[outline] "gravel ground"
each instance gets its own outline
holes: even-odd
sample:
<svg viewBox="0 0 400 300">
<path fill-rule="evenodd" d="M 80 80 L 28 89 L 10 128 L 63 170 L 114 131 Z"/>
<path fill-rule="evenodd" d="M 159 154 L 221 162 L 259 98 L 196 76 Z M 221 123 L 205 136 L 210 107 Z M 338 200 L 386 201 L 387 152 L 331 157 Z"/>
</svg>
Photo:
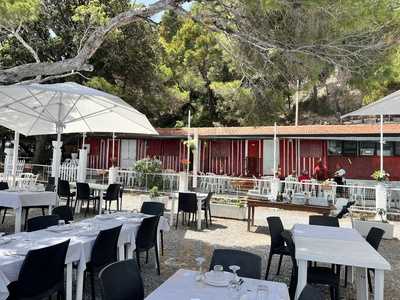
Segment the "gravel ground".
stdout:
<svg viewBox="0 0 400 300">
<path fill-rule="evenodd" d="M 194 225 L 190 227 L 179 224 L 177 231 L 174 226 L 170 232 L 164 233 L 164 254 L 161 258 L 161 277 L 156 274 L 153 252 L 151 253 L 149 263 L 142 266 L 142 275 L 145 286 L 145 293 L 148 294 L 155 289 L 179 269 L 196 269 L 195 257 L 202 256 L 207 259 L 206 265 L 208 265 L 214 248 L 233 248 L 253 252 L 263 257 L 263 277 L 266 269 L 266 257 L 268 253 L 270 242 L 265 217 L 273 215 L 280 216 L 286 229 L 290 229 L 294 223 L 307 223 L 309 214 L 305 213 L 262 208 L 257 208 L 256 213 L 255 227 L 252 228 L 252 232 L 247 232 L 247 223 L 242 221 L 214 218 L 212 226 L 200 232 L 196 231 Z M 395 222 L 395 240 L 384 240 L 381 244 L 379 252 L 392 264 L 392 271 L 385 273 L 385 299 L 400 299 L 398 288 L 400 281 L 400 243 L 398 239 L 400 235 L 400 222 Z M 291 266 L 290 258 L 284 258 L 280 276 L 275 275 L 277 268 L 278 256 L 274 256 L 271 266 L 269 280 L 289 283 Z M 124 209 L 130 210 L 140 207 L 140 202 L 136 195 L 129 194 L 124 197 Z M 0 231 L 11 232 L 13 228 L 14 218 L 10 210 L 6 218 L 6 222 L 0 227 Z M 341 289 L 341 299 L 355 299 L 355 290 L 349 286 Z M 351 226 L 349 218 L 341 221 L 341 226 L 347 227 Z M 88 285 L 85 289 L 85 298 L 90 299 Z M 33 210 L 30 216 L 38 215 L 42 212 Z M 142 258 L 142 263 L 146 260 Z"/>
</svg>

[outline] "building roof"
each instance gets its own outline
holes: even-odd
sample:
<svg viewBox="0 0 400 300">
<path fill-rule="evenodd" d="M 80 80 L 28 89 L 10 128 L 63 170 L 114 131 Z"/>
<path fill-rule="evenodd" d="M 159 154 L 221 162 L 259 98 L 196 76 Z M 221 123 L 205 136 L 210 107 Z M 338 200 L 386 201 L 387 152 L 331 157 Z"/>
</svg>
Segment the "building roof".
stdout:
<svg viewBox="0 0 400 300">
<path fill-rule="evenodd" d="M 305 138 L 310 137 L 338 137 L 361 136 L 378 136 L 380 133 L 380 124 L 353 124 L 349 125 L 313 125 L 291 126 L 277 126 L 277 137 L 301 137 Z M 158 137 L 169 138 L 177 138 L 186 137 L 189 131 L 192 136 L 196 130 L 201 138 L 235 138 L 252 137 L 256 138 L 267 137 L 273 137 L 274 133 L 274 126 L 257 126 L 255 127 L 217 127 L 185 128 L 157 128 L 159 135 Z M 384 124 L 384 132 L 385 136 L 400 136 L 400 124 Z"/>
</svg>

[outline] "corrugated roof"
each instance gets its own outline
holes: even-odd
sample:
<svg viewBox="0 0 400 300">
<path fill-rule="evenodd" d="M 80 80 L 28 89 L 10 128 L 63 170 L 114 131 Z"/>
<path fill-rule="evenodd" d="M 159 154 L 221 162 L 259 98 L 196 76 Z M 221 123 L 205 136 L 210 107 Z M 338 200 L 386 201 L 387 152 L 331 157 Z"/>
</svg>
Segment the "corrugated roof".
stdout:
<svg viewBox="0 0 400 300">
<path fill-rule="evenodd" d="M 380 127 L 379 124 L 354 124 L 350 125 L 313 125 L 291 126 L 277 126 L 277 136 L 301 136 L 305 137 L 310 136 L 368 136 L 379 135 L 380 131 Z M 159 132 L 160 137 L 187 137 L 188 131 L 193 135 L 195 130 L 197 130 L 200 137 L 220 138 L 227 137 L 264 137 L 273 136 L 274 130 L 274 126 L 257 126 L 255 127 L 203 127 L 186 129 L 188 128 L 159 128 L 155 129 Z M 384 124 L 384 135 L 400 135 L 400 124 Z"/>
</svg>

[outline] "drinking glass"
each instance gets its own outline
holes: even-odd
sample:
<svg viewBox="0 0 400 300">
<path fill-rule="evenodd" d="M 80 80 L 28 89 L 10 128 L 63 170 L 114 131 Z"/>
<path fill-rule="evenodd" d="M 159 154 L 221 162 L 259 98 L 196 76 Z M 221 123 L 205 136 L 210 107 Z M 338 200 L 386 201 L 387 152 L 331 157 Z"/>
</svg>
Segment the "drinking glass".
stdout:
<svg viewBox="0 0 400 300">
<path fill-rule="evenodd" d="M 259 285 L 257 288 L 257 293 L 256 300 L 267 300 L 268 295 L 268 291 L 269 291 L 267 286 L 265 285 Z"/>
<path fill-rule="evenodd" d="M 196 280 L 199 281 L 203 281 L 204 277 L 203 270 L 202 266 L 205 261 L 205 258 L 203 257 L 197 257 L 196 260 L 197 266 L 198 264 L 199 272 L 198 270 L 199 274 L 196 276 Z"/>
<path fill-rule="evenodd" d="M 58 223 L 59 226 L 61 226 L 65 225 L 65 220 L 59 220 Z"/>
<path fill-rule="evenodd" d="M 239 292 L 241 287 L 239 278 L 237 274 L 237 271 L 240 270 L 240 267 L 236 265 L 232 265 L 228 267 L 233 273 L 233 277 L 231 281 L 229 283 L 230 296 L 233 298 L 238 298 L 239 296 Z"/>
</svg>

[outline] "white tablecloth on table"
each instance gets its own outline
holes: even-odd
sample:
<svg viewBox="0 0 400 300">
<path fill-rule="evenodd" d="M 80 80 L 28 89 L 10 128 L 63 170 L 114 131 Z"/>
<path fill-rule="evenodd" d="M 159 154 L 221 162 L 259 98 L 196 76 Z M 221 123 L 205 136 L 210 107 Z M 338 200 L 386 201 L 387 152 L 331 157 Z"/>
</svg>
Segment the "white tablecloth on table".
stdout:
<svg viewBox="0 0 400 300">
<path fill-rule="evenodd" d="M 194 271 L 180 269 L 171 277 L 160 286 L 147 297 L 144 299 L 149 300 L 190 300 L 194 299 L 203 300 L 220 300 L 231 299 L 228 287 L 214 287 L 201 282 L 197 282 L 195 279 L 198 273 Z M 244 278 L 244 284 L 242 285 L 241 292 L 244 293 L 248 290 L 250 290 L 247 300 L 256 300 L 256 292 L 259 285 L 267 286 L 268 290 L 268 300 L 289 300 L 289 295 L 287 286 L 283 283 Z"/>
<path fill-rule="evenodd" d="M 3 206 L 16 209 L 27 206 L 46 206 L 55 205 L 57 198 L 56 192 L 36 192 L 24 191 L 18 192 L 4 191 L 0 191 L 0 206 Z"/>
<path fill-rule="evenodd" d="M 355 229 L 347 228 L 321 226 L 300 224 L 296 224 L 292 230 L 294 242 L 296 246 L 296 257 L 298 264 L 298 282 L 295 300 L 298 297 L 302 289 L 307 284 L 307 266 L 309 261 L 348 266 L 354 267 L 356 275 L 357 295 L 357 299 L 366 299 L 368 292 L 366 284 L 366 272 L 367 268 L 375 269 L 375 299 L 383 300 L 383 289 L 384 271 L 392 269 L 390 265 Z"/>
<path fill-rule="evenodd" d="M 101 219 L 101 217 L 96 217 L 88 219 L 69 225 L 72 229 L 69 231 L 57 232 L 53 232 L 51 228 L 27 233 L 23 232 L 6 236 L 6 239 L 13 239 L 10 243 L 0 245 L 0 300 L 5 300 L 8 296 L 8 292 L 7 285 L 11 282 L 17 280 L 20 269 L 24 260 L 25 256 L 14 254 L 21 251 L 25 253 L 30 249 L 41 248 L 62 242 L 70 238 L 70 243 L 66 258 L 66 264 L 74 262 L 78 262 L 78 271 L 83 272 L 87 263 L 90 259 L 92 247 L 99 231 L 123 225 L 121 231 L 118 243 L 118 247 L 123 249 L 126 244 L 130 244 L 130 250 L 135 250 L 135 237 L 142 220 L 150 215 L 141 215 L 133 213 L 116 213 L 110 215 L 113 219 Z M 165 231 L 169 231 L 170 227 L 166 218 L 160 217 L 159 229 Z M 93 232 L 93 235 L 87 236 L 87 232 Z"/>
</svg>

